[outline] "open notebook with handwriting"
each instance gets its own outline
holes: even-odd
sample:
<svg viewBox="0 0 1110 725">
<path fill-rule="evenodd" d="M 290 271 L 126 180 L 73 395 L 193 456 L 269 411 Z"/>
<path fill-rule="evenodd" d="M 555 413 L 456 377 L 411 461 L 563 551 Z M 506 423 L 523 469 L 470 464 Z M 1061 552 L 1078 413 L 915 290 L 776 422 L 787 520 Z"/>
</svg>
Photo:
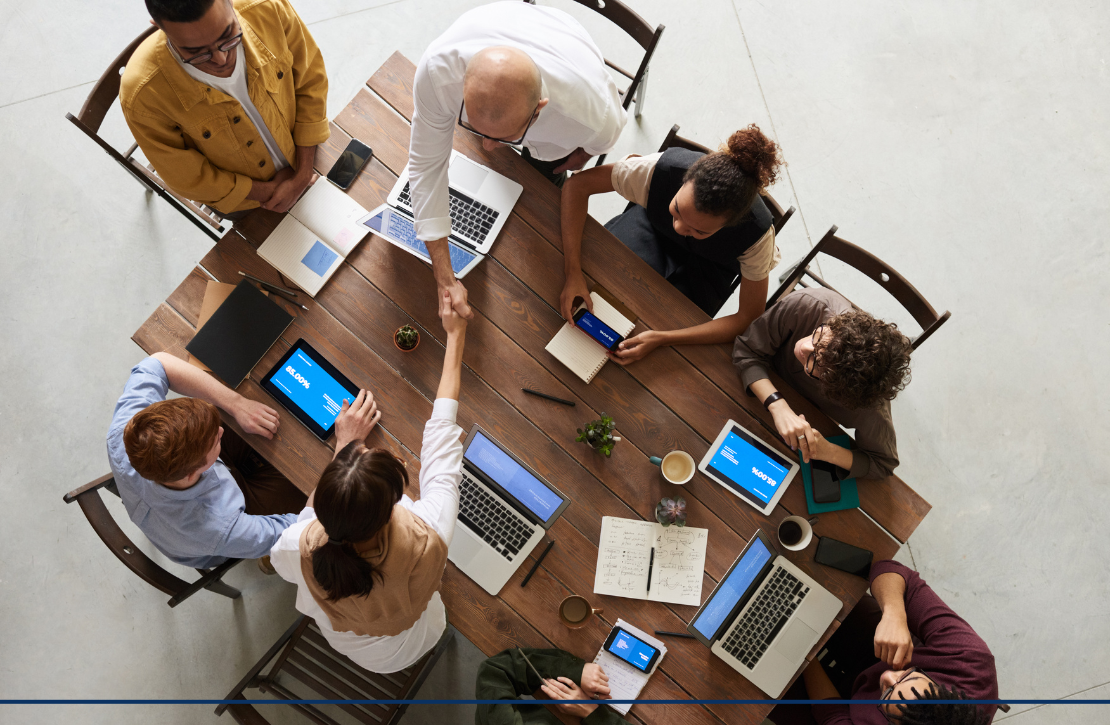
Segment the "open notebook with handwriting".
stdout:
<svg viewBox="0 0 1110 725">
<path fill-rule="evenodd" d="M 708 533 L 707 529 L 674 526 L 664 527 L 660 523 L 603 516 L 593 593 L 700 607 Z"/>
</svg>

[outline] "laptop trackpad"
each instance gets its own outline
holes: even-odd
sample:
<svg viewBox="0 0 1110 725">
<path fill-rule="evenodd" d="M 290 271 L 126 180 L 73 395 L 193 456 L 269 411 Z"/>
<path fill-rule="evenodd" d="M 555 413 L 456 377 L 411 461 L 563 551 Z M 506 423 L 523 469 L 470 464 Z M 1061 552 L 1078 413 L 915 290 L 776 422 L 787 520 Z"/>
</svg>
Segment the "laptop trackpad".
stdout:
<svg viewBox="0 0 1110 725">
<path fill-rule="evenodd" d="M 451 186 L 471 196 L 476 196 L 489 172 L 460 154 L 453 159 L 449 167 L 449 182 Z"/>
<path fill-rule="evenodd" d="M 464 569 L 467 565 L 483 553 L 483 543 L 475 538 L 469 530 L 464 530 L 465 525 L 458 523 L 449 548 L 449 559 L 457 565 L 460 569 Z"/>
<path fill-rule="evenodd" d="M 796 619 L 787 626 L 774 646 L 775 649 L 793 662 L 799 662 L 805 657 L 816 638 L 817 633 L 800 620 Z"/>
</svg>

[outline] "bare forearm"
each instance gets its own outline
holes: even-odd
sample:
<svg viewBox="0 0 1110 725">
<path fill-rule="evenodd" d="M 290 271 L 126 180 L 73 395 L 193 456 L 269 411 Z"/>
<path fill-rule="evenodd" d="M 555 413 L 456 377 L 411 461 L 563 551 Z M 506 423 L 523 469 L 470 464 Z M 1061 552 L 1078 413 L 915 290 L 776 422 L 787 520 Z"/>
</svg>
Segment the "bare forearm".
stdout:
<svg viewBox="0 0 1110 725">
<path fill-rule="evenodd" d="M 871 584 L 871 592 L 886 617 L 889 610 L 890 614 L 900 614 L 904 619 L 905 615 L 905 580 L 896 572 L 887 572 L 876 578 Z"/>
<path fill-rule="evenodd" d="M 429 252 L 432 262 L 433 273 L 438 287 L 442 288 L 451 285 L 455 280 L 455 276 L 451 266 L 449 244 L 446 238 L 425 242 Z"/>
<path fill-rule="evenodd" d="M 588 194 L 574 181 L 577 177 L 573 177 L 564 184 L 561 201 L 561 235 L 564 258 L 564 272 L 567 277 L 581 273 L 581 244 L 588 207 Z"/>
<path fill-rule="evenodd" d="M 315 159 L 318 146 L 296 146 L 296 174 L 301 179 L 307 181 L 314 172 Z"/>
<path fill-rule="evenodd" d="M 218 381 L 214 377 L 194 366 L 168 353 L 160 352 L 152 355 L 161 362 L 168 378 L 170 389 L 182 395 L 201 399 L 213 404 L 225 411 L 230 412 L 241 396 Z"/>
<path fill-rule="evenodd" d="M 465 344 L 465 331 L 449 333 L 447 342 L 444 362 L 436 397 L 458 400 L 460 391 L 463 349 Z"/>
<path fill-rule="evenodd" d="M 273 194 L 277 184 L 273 181 L 268 181 L 252 180 L 252 184 L 251 189 L 247 196 L 247 199 L 261 203 L 269 201 Z"/>
</svg>

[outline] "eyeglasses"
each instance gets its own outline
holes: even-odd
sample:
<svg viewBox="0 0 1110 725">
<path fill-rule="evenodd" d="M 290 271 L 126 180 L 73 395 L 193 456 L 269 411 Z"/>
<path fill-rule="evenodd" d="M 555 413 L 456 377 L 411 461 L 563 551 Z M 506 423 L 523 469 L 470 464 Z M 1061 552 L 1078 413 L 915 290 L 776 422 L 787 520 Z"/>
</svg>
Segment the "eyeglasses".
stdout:
<svg viewBox="0 0 1110 725">
<path fill-rule="evenodd" d="M 817 346 L 819 345 L 825 329 L 826 325 L 820 325 L 814 331 L 811 339 L 813 350 L 808 357 L 803 368 L 805 373 L 812 378 L 817 379 L 821 379 L 815 373 L 818 350 Z"/>
<path fill-rule="evenodd" d="M 894 685 L 885 689 L 879 699 L 886 700 L 890 699 L 892 694 L 897 687 L 913 675 L 917 675 L 921 677 L 928 677 L 925 673 L 916 667 L 910 667 Z M 885 705 L 881 704 L 876 705 L 880 713 L 888 722 L 892 723 L 902 719 L 900 717 L 895 718 L 888 714 L 884 709 Z"/>
<path fill-rule="evenodd" d="M 218 45 L 217 49 L 222 52 L 229 52 L 241 44 L 243 33 L 236 20 L 236 26 L 240 31 L 238 34 Z M 187 59 L 182 58 L 182 62 L 194 66 L 200 65 L 211 60 L 213 56 L 213 52 L 206 52 Z"/>
<path fill-rule="evenodd" d="M 482 138 L 490 140 L 510 146 L 521 146 L 528 131 L 537 119 L 540 106 L 538 103 L 532 114 L 531 118 L 520 138 L 514 141 L 492 137 L 478 131 L 466 123 L 462 119 L 465 105 L 465 101 L 461 104 L 458 119 L 458 125 L 468 131 Z"/>
</svg>

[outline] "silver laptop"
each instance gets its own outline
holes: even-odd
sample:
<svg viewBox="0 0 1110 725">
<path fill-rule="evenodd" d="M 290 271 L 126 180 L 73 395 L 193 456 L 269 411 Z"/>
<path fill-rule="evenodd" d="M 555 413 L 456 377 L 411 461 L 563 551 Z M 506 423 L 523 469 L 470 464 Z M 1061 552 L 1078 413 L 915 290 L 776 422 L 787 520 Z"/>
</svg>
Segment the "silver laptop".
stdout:
<svg viewBox="0 0 1110 725">
<path fill-rule="evenodd" d="M 784 557 L 779 556 L 767 536 L 758 530 L 751 541 L 699 610 L 687 628 L 694 637 L 772 698 L 778 698 L 784 691 L 812 648 L 835 619 L 842 607 L 841 601 Z"/>
<path fill-rule="evenodd" d="M 448 175 L 452 229 L 449 241 L 481 254 L 487 254 L 507 220 L 523 189 L 521 185 L 452 149 Z M 407 164 L 386 200 L 389 205 L 413 215 L 409 181 L 409 168 Z"/>
<path fill-rule="evenodd" d="M 541 478 L 478 426 L 474 426 L 465 441 L 458 521 L 449 549 L 449 560 L 491 595 L 497 595 L 570 503 L 570 499 Z"/>
</svg>

